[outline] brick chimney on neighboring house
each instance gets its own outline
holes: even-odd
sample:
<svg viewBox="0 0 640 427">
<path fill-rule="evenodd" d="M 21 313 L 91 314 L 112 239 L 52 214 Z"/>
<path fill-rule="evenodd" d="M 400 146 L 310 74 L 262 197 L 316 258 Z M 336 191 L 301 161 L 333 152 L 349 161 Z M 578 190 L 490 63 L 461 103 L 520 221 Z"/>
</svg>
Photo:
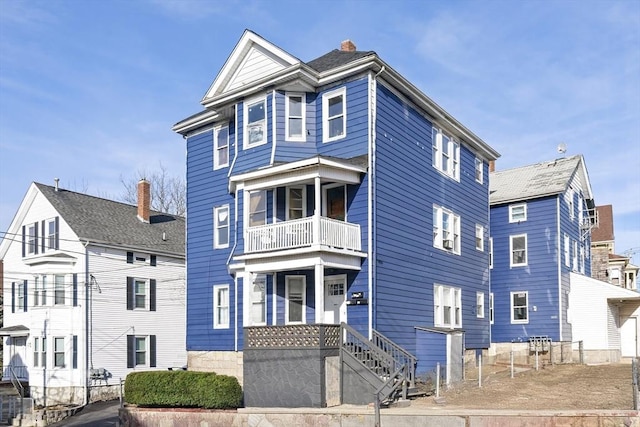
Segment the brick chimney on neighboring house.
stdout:
<svg viewBox="0 0 640 427">
<path fill-rule="evenodd" d="M 345 40 L 341 42 L 341 45 L 340 50 L 343 51 L 348 52 L 352 52 L 356 51 L 356 47 L 354 43 L 350 40 Z"/>
<path fill-rule="evenodd" d="M 150 183 L 145 179 L 141 179 L 138 183 L 137 189 L 138 191 L 138 204 L 137 213 L 138 219 L 148 224 L 150 220 L 150 201 L 151 203 Z"/>
<path fill-rule="evenodd" d="M 492 173 L 490 172 L 495 172 L 495 162 L 496 161 L 493 160 L 489 161 L 489 172 Z"/>
</svg>

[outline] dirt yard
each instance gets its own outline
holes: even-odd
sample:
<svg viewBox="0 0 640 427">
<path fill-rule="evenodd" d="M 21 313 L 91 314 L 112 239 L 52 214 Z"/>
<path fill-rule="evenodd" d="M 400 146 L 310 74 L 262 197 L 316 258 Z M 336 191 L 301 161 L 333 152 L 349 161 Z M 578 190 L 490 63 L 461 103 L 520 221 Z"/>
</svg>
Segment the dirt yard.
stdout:
<svg viewBox="0 0 640 427">
<path fill-rule="evenodd" d="M 440 399 L 430 396 L 419 398 L 412 402 L 412 406 L 423 406 L 447 408 L 505 409 L 556 410 L 633 409 L 631 364 L 609 364 L 605 365 L 547 365 L 537 371 L 533 369 L 517 372 L 512 380 L 510 376 L 510 368 L 506 366 L 484 366 L 482 374 L 482 388 L 478 387 L 478 369 L 469 370 L 465 381 L 446 390 L 441 390 Z"/>
</svg>

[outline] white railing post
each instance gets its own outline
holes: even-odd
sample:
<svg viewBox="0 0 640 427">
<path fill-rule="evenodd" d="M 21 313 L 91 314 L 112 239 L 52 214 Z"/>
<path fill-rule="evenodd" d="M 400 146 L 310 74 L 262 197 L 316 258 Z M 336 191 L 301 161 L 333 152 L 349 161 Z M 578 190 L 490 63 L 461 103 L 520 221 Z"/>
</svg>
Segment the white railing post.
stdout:
<svg viewBox="0 0 640 427">
<path fill-rule="evenodd" d="M 312 239 L 312 243 L 317 245 L 321 244 L 320 231 L 320 218 L 322 213 L 321 210 L 321 186 L 320 177 L 317 175 L 314 179 L 314 196 L 315 203 L 314 210 Z"/>
</svg>

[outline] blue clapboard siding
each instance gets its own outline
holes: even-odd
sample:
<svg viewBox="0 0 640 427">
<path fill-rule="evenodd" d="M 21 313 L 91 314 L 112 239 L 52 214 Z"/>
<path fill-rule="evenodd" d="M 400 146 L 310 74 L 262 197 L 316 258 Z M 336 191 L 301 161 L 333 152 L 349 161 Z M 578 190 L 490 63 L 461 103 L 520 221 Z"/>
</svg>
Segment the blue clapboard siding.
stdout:
<svg viewBox="0 0 640 427">
<path fill-rule="evenodd" d="M 233 170 L 233 175 L 264 167 L 269 165 L 271 161 L 271 157 L 273 140 L 273 103 L 272 105 L 273 92 L 269 92 L 266 96 L 266 115 L 267 143 L 253 148 L 243 149 L 244 127 L 244 105 L 242 101 L 237 104 L 238 140 L 238 151 L 237 156 Z"/>
<path fill-rule="evenodd" d="M 487 348 L 489 344 L 489 318 L 478 319 L 475 312 L 476 291 L 489 292 L 488 251 L 481 252 L 475 249 L 475 223 L 488 227 L 488 184 L 476 184 L 473 172 L 475 155 L 464 146 L 461 147 L 461 180 L 457 182 L 441 175 L 432 165 L 431 124 L 411 106 L 403 102 L 380 84 L 377 93 L 377 126 L 375 178 L 375 279 L 374 327 L 410 351 L 416 351 L 414 326 L 434 327 L 433 304 L 434 283 L 462 288 L 462 326 L 466 332 L 466 348 Z M 433 247 L 433 203 L 452 210 L 461 217 L 462 255 L 455 255 Z"/>
<path fill-rule="evenodd" d="M 213 185 L 217 182 L 226 182 L 227 168 L 213 171 L 213 134 L 211 129 L 192 136 L 187 139 L 187 224 L 187 257 L 188 261 L 187 274 L 187 350 L 230 350 L 234 348 L 234 337 L 233 320 L 235 315 L 234 294 L 234 280 L 227 272 L 226 263 L 231 249 L 213 249 L 213 208 L 227 203 L 230 208 L 230 232 L 233 237 L 235 216 L 234 207 L 234 196 L 228 194 L 226 185 Z M 232 319 L 229 329 L 213 330 L 213 285 L 228 284 L 230 291 L 230 319 Z M 230 138 L 230 151 L 233 152 L 235 140 L 233 133 Z M 233 129 L 232 122 L 229 129 Z"/>
<path fill-rule="evenodd" d="M 557 212 L 559 200 L 557 196 L 527 200 L 527 220 L 517 223 L 509 223 L 509 204 L 491 206 L 491 227 L 494 244 L 494 266 L 491 273 L 492 290 L 494 294 L 495 320 L 492 330 L 492 341 L 497 342 L 527 341 L 529 336 L 547 335 L 555 341 L 559 340 L 559 263 L 564 263 L 562 248 L 563 241 L 558 247 L 558 223 Z M 511 324 L 510 292 L 528 291 L 529 322 L 525 324 Z M 521 267 L 510 267 L 510 235 L 527 234 L 527 247 L 528 265 Z"/>
<path fill-rule="evenodd" d="M 294 142 L 286 141 L 286 126 L 285 122 L 286 118 L 285 99 L 286 92 L 276 92 L 276 134 L 277 138 L 275 158 L 275 162 L 291 162 L 312 157 L 317 155 L 316 137 L 317 133 L 316 110 L 316 93 L 306 93 L 305 118 L 306 123 L 305 128 L 306 141 L 302 142 Z M 322 124 L 320 121 L 320 128 Z"/>
<path fill-rule="evenodd" d="M 364 77 L 354 81 L 351 81 L 339 86 L 335 86 L 319 93 L 316 99 L 316 141 L 318 154 L 346 159 L 362 155 L 367 154 L 369 133 L 368 124 L 368 105 L 369 101 L 368 92 L 368 78 Z M 323 135 L 322 104 L 322 93 L 334 91 L 342 86 L 346 86 L 346 99 L 347 111 L 346 134 L 344 138 L 325 143 L 322 142 Z"/>
<path fill-rule="evenodd" d="M 426 374 L 435 373 L 438 364 L 439 362 L 442 370 L 446 369 L 447 353 L 446 348 L 447 334 L 421 329 L 415 329 L 416 343 L 415 355 L 418 359 L 416 370 L 416 376 L 424 377 Z"/>
</svg>

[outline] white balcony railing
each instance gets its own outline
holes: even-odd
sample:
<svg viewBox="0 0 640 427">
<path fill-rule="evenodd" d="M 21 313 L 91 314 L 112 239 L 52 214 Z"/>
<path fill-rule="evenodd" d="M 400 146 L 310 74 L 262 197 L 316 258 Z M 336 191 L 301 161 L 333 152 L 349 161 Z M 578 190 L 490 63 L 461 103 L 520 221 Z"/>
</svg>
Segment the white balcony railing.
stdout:
<svg viewBox="0 0 640 427">
<path fill-rule="evenodd" d="M 314 238 L 313 225 L 314 216 L 299 219 L 247 228 L 245 244 L 245 253 L 251 253 L 291 249 L 316 245 L 324 245 L 333 248 L 352 250 L 361 251 L 361 241 L 360 228 L 359 224 L 353 224 L 325 217 L 320 217 L 319 238 Z"/>
</svg>

